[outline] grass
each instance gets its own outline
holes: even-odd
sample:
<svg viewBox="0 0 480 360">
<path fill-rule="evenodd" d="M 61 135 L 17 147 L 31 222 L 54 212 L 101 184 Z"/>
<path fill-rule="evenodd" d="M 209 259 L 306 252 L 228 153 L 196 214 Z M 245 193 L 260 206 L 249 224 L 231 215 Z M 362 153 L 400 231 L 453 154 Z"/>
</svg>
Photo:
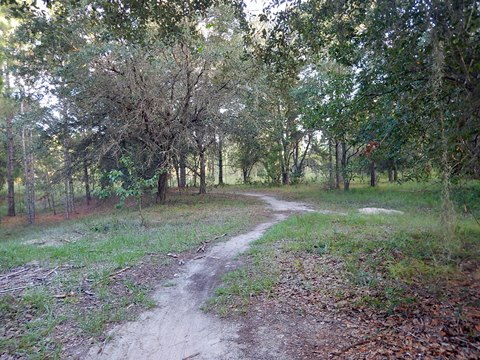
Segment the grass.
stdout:
<svg viewBox="0 0 480 360">
<path fill-rule="evenodd" d="M 378 295 L 364 297 L 365 304 L 392 311 L 397 307 L 411 302 L 412 298 L 406 290 L 410 285 L 425 288 L 434 293 L 446 281 L 460 277 L 460 264 L 480 261 L 480 225 L 473 219 L 479 215 L 480 183 L 471 183 L 452 193 L 459 213 L 455 237 L 447 255 L 441 230 L 440 217 L 441 200 L 439 187 L 435 184 L 425 184 L 383 185 L 377 188 L 362 186 L 354 187 L 350 192 L 322 190 L 319 186 L 307 186 L 285 187 L 269 190 L 284 198 L 312 203 L 318 208 L 346 212 L 346 215 L 311 213 L 294 216 L 270 229 L 263 237 L 254 243 L 247 257 L 248 269 L 240 269 L 225 276 L 223 285 L 211 302 L 223 316 L 236 310 L 246 311 L 252 294 L 269 293 L 279 280 L 282 265 L 272 266 L 279 257 L 288 256 L 301 259 L 300 253 L 309 253 L 321 256 L 326 254 L 340 258 L 345 265 L 346 276 L 352 287 L 365 288 L 367 294 L 373 293 Z M 363 207 L 380 207 L 405 211 L 404 215 L 363 215 L 356 210 Z M 472 211 L 463 214 L 465 206 Z"/>
<path fill-rule="evenodd" d="M 159 274 L 171 260 L 166 254 L 187 251 L 196 247 L 203 241 L 225 233 L 231 235 L 250 227 L 252 223 L 258 222 L 256 212 L 264 207 L 254 199 L 222 195 L 193 196 L 189 195 L 174 195 L 167 205 L 156 205 L 145 209 L 146 226 L 142 226 L 137 212 L 131 209 L 117 209 L 64 222 L 26 226 L 1 226 L 0 231 L 0 272 L 7 272 L 28 264 L 37 265 L 47 269 L 59 268 L 48 285 L 34 287 L 24 292 L 0 295 L 0 323 L 7 329 L 17 329 L 9 335 L 0 338 L 0 353 L 27 358 L 60 358 L 65 344 L 69 342 L 68 336 L 101 339 L 108 324 L 131 319 L 137 309 L 156 306 L 150 295 L 159 275 L 150 281 L 132 276 L 112 279 L 111 274 L 121 269 L 132 268 L 147 263 Z M 86 287 L 93 296 L 88 304 L 84 302 L 90 298 L 83 293 Z M 63 330 L 71 332 L 68 334 L 58 334 Z M 56 298 L 59 293 L 67 295 Z"/>
<path fill-rule="evenodd" d="M 163 253 L 184 251 L 215 235 L 234 232 L 248 223 L 250 219 L 246 212 L 252 201 L 239 198 L 231 199 L 220 196 L 211 196 L 203 197 L 185 196 L 175 198 L 169 206 L 155 206 L 146 210 L 147 227 L 140 226 L 140 220 L 135 212 L 129 209 L 117 210 L 110 214 L 100 216 L 90 216 L 72 221 L 55 224 L 0 228 L 0 271 L 5 271 L 14 267 L 34 261 L 51 266 L 66 263 L 82 266 L 89 266 L 95 263 L 108 263 L 115 267 L 123 267 L 136 262 L 148 253 Z"/>
</svg>

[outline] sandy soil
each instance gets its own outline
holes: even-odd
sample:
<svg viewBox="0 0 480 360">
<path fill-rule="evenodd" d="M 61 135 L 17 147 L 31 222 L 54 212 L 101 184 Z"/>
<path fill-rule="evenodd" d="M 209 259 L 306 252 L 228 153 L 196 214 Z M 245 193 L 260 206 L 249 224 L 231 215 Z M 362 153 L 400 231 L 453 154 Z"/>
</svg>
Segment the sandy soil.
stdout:
<svg viewBox="0 0 480 360">
<path fill-rule="evenodd" d="M 259 194 L 245 194 L 257 197 L 266 202 L 272 211 L 272 216 L 270 220 L 259 225 L 249 232 L 232 238 L 211 248 L 203 257 L 189 262 L 183 267 L 183 271 L 167 284 L 172 286 L 159 288 L 154 295 L 159 307 L 141 315 L 139 320 L 122 325 L 113 329 L 109 335 L 114 339 L 110 342 L 91 348 L 86 359 L 153 359 L 172 360 L 193 359 L 197 360 L 232 359 L 246 359 L 242 342 L 238 339 L 239 325 L 231 321 L 221 319 L 213 315 L 204 313 L 201 309 L 205 302 L 213 293 L 214 288 L 219 285 L 221 275 L 238 265 L 235 256 L 248 248 L 249 243 L 260 238 L 268 228 L 285 219 L 291 214 L 300 212 L 313 211 L 306 204 L 279 200 L 273 197 Z"/>
<path fill-rule="evenodd" d="M 379 208 L 367 207 L 369 208 L 362 208 L 358 210 L 360 213 L 368 215 L 383 214 L 395 214 L 399 215 L 403 214 L 403 212 L 398 210 L 389 209 Z"/>
</svg>

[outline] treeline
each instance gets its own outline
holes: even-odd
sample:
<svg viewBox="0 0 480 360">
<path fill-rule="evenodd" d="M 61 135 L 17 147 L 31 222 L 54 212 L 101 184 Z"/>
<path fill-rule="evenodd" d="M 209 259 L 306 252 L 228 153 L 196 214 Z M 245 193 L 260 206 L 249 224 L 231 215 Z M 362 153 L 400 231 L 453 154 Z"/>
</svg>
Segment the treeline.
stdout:
<svg viewBox="0 0 480 360">
<path fill-rule="evenodd" d="M 2 115 L 5 137 L 0 159 L 7 184 L 8 215 L 14 216 L 14 179 L 22 176 L 26 191 L 26 207 L 30 222 L 34 222 L 35 191 L 39 187 L 45 195 L 61 187 L 66 217 L 74 209 L 74 179 L 84 182 L 86 199 L 91 199 L 92 174 L 99 182 L 98 195 L 137 196 L 154 186 L 159 201 L 166 201 L 168 176 L 173 175 L 179 188 L 186 186 L 187 172 L 198 179 L 199 193 L 207 191 L 207 164 L 217 163 L 219 185 L 223 183 L 224 158 L 242 173 L 242 181 L 249 183 L 254 167 L 261 167 L 267 181 L 285 185 L 301 181 L 307 167 L 323 174 L 327 187 L 349 189 L 352 178 L 367 170 L 372 187 L 377 183 L 377 170 L 387 171 L 389 180 L 397 181 L 399 168 L 411 180 L 441 173 L 447 201 L 451 177 L 480 178 L 479 105 L 480 8 L 476 2 L 407 1 L 393 4 L 387 0 L 371 3 L 360 1 L 272 1 L 259 16 L 250 16 L 242 1 L 123 1 L 92 0 L 81 2 L 48 1 L 44 6 L 9 1 L 2 5 Z"/>
</svg>

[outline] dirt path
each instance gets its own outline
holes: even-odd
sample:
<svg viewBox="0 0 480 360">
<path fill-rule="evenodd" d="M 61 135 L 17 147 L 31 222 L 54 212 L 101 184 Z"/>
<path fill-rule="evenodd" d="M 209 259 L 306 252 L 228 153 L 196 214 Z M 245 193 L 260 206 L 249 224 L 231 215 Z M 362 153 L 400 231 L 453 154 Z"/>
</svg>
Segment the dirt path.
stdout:
<svg viewBox="0 0 480 360">
<path fill-rule="evenodd" d="M 212 294 L 214 289 L 220 282 L 220 276 L 235 266 L 235 256 L 248 248 L 249 243 L 260 238 L 268 228 L 285 219 L 293 213 L 312 211 L 306 204 L 280 200 L 268 195 L 247 193 L 245 195 L 258 197 L 267 203 L 272 211 L 272 219 L 257 226 L 251 231 L 214 246 L 200 259 L 191 261 L 185 265 L 182 272 L 170 282 L 173 286 L 161 288 L 153 295 L 159 306 L 141 315 L 139 320 L 122 325 L 113 329 L 110 334 L 114 338 L 103 347 L 95 347 L 90 350 L 86 359 L 152 359 L 173 360 L 192 359 L 197 360 L 232 359 L 245 359 L 242 350 L 242 345 L 237 341 L 239 325 L 205 313 L 200 309 Z"/>
</svg>

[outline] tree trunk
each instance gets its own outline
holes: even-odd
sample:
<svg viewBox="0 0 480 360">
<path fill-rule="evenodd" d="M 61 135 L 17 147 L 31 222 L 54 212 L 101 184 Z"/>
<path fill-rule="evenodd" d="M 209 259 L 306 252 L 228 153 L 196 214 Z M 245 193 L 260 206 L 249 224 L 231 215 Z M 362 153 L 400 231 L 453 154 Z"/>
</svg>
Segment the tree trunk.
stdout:
<svg viewBox="0 0 480 360">
<path fill-rule="evenodd" d="M 54 215 L 56 215 L 56 211 L 55 200 L 53 191 L 49 194 L 49 198 L 50 200 L 48 201 L 51 201 L 51 207 L 53 211 Z"/>
<path fill-rule="evenodd" d="M 157 188 L 157 201 L 160 201 L 160 203 L 165 203 L 166 199 L 166 195 L 168 186 L 168 173 L 166 172 L 160 174 L 158 179 Z"/>
<path fill-rule="evenodd" d="M 26 133 L 25 126 L 22 129 L 22 142 L 23 152 L 24 172 L 25 194 L 25 202 L 27 215 L 27 219 L 29 224 L 33 224 L 35 221 L 35 204 L 34 181 L 33 156 L 31 149 L 31 134 Z"/>
<path fill-rule="evenodd" d="M 395 161 L 393 164 L 393 181 L 396 182 L 398 181 L 398 172 L 397 167 Z"/>
<path fill-rule="evenodd" d="M 85 189 L 85 193 L 87 204 L 90 204 L 91 198 L 90 186 L 90 182 L 88 168 L 87 164 L 84 160 L 84 177 Z"/>
<path fill-rule="evenodd" d="M 388 179 L 389 183 L 390 183 L 394 182 L 393 169 L 394 168 L 389 167 L 388 172 Z"/>
<path fill-rule="evenodd" d="M 179 158 L 179 174 L 180 172 L 179 179 L 179 187 L 181 188 L 185 188 L 186 186 L 186 156 L 184 152 L 182 151 Z"/>
<path fill-rule="evenodd" d="M 248 184 L 249 179 L 248 178 L 248 168 L 242 168 L 243 180 L 243 184 Z"/>
<path fill-rule="evenodd" d="M 288 185 L 289 183 L 289 176 L 288 171 L 284 170 L 282 170 L 282 184 L 284 185 Z"/>
<path fill-rule="evenodd" d="M 335 187 L 336 189 L 340 189 L 341 177 L 341 165 L 340 146 L 340 142 L 336 140 L 335 143 Z"/>
<path fill-rule="evenodd" d="M 334 174 L 333 167 L 333 147 L 332 140 L 330 137 L 328 140 L 328 170 L 329 174 L 328 187 L 329 189 L 333 189 L 335 186 Z"/>
<path fill-rule="evenodd" d="M 14 184 L 14 176 L 15 154 L 14 140 L 13 129 L 13 119 L 11 115 L 6 117 L 6 126 L 7 148 L 7 195 L 8 211 L 7 215 L 11 217 L 16 215 L 15 207 Z"/>
<path fill-rule="evenodd" d="M 199 193 L 201 194 L 205 194 L 206 192 L 206 169 L 205 154 L 205 150 L 201 150 L 199 154 L 200 177 L 200 184 Z"/>
<path fill-rule="evenodd" d="M 347 171 L 348 154 L 348 150 L 345 141 L 342 141 L 341 144 L 342 153 L 341 160 L 342 178 L 343 176 L 344 191 L 349 191 L 350 185 L 350 177 Z"/>
<path fill-rule="evenodd" d="M 370 185 L 371 187 L 375 187 L 377 185 L 376 172 L 376 166 L 375 161 L 372 160 L 371 162 L 370 169 Z"/>
<path fill-rule="evenodd" d="M 65 218 L 68 219 L 70 218 L 70 215 L 73 211 L 73 181 L 71 171 L 71 158 L 69 152 L 69 144 L 68 133 L 65 126 L 63 149 L 64 163 L 64 169 L 63 173 L 64 179 L 65 204 Z"/>
<path fill-rule="evenodd" d="M 220 186 L 224 184 L 223 175 L 223 140 L 221 135 L 219 136 L 218 149 L 218 185 L 220 185 Z"/>
</svg>

